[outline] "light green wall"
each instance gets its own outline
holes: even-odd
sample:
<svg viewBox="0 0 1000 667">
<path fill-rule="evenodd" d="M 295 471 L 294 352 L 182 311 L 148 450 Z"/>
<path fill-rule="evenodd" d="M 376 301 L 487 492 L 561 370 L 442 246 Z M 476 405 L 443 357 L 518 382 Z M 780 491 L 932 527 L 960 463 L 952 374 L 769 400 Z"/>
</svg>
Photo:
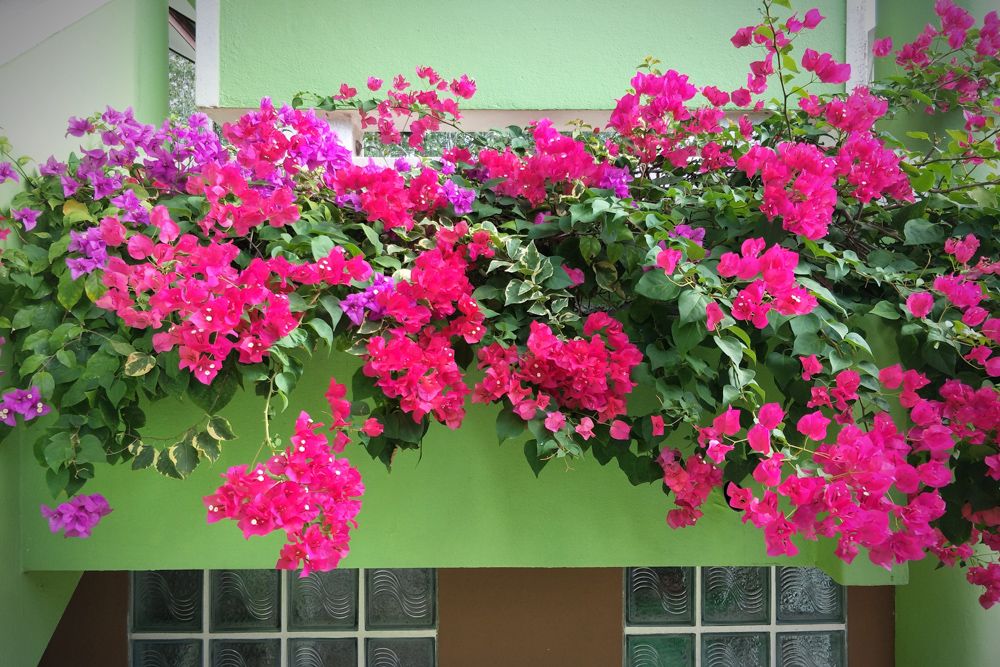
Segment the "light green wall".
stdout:
<svg viewBox="0 0 1000 667">
<path fill-rule="evenodd" d="M 134 106 L 139 117 L 147 121 L 161 121 L 166 111 L 166 0 L 114 0 L 0 67 L 0 133 L 9 137 L 16 155 L 26 154 L 42 160 L 52 153 L 63 157 L 80 144 L 75 137 L 64 138 L 67 117 L 88 115 L 109 105 L 119 107 Z M 20 447 L 16 437 L 9 437 L 0 444 L 0 599 L 4 600 L 0 620 L 0 644 L 4 653 L 0 662 L 20 667 L 36 664 L 77 583 L 83 564 L 67 562 L 63 572 L 23 573 L 21 530 L 28 523 L 44 526 L 36 499 L 22 502 L 22 485 L 38 483 L 42 470 L 36 467 L 26 476 L 21 468 L 36 465 L 30 452 Z M 0 204 L 6 203 L 16 190 L 11 184 L 0 186 Z"/>
<path fill-rule="evenodd" d="M 345 80 L 361 88 L 369 74 L 387 79 L 400 71 L 412 79 L 416 65 L 431 65 L 450 77 L 466 72 L 477 81 L 479 91 L 467 108 L 532 109 L 606 109 L 623 94 L 637 65 L 649 54 L 661 59 L 664 66 L 689 74 L 698 85 L 714 84 L 731 89 L 745 84 L 749 61 L 761 55 L 755 50 L 733 48 L 728 39 L 740 27 L 758 21 L 760 4 L 754 0 L 627 0 L 615 4 L 600 0 L 508 0 L 496 3 L 465 0 L 426 0 L 418 2 L 331 0 L 255 0 L 220 0 L 220 107 L 252 107 L 265 95 L 283 101 L 302 90 L 331 94 Z M 801 10 L 818 5 L 828 20 L 814 33 L 805 34 L 803 43 L 843 59 L 845 47 L 845 3 L 841 0 L 822 0 L 798 4 Z"/>
<path fill-rule="evenodd" d="M 947 568 L 936 570 L 930 561 L 910 565 L 910 583 L 896 588 L 896 662 L 902 667 L 938 667 L 944 665 L 959 667 L 973 667 L 995 664 L 1000 656 L 1000 607 L 985 612 L 976 601 L 981 588 L 971 586 L 964 580 L 963 571 Z M 893 37 L 895 49 L 913 39 L 928 22 L 938 23 L 931 0 L 879 0 L 877 37 Z M 917 130 L 931 131 L 961 126 L 961 116 L 939 118 L 918 114 L 895 122 L 889 128 L 902 138 L 902 132 Z M 987 11 L 1000 10 L 1000 0 L 959 0 L 958 4 L 972 12 L 980 21 Z M 898 69 L 891 58 L 876 59 L 876 74 L 882 76 L 896 73 Z"/>
<path fill-rule="evenodd" d="M 924 561 L 910 566 L 910 584 L 896 588 L 896 664 L 902 667 L 985 667 L 996 664 L 1000 658 L 1000 606 L 984 611 L 976 599 L 983 589 L 969 585 L 964 576 L 964 571 L 954 568 L 935 569 L 932 561 Z"/>
<path fill-rule="evenodd" d="M 623 566 L 632 565 L 753 564 L 775 562 L 766 558 L 760 530 L 740 524 L 739 515 L 714 498 L 700 527 L 672 531 L 663 518 L 671 505 L 658 484 L 632 488 L 614 463 L 602 468 L 590 457 L 568 469 L 560 462 L 550 463 L 536 480 L 525 461 L 520 443 L 495 444 L 493 408 L 473 405 L 466 423 L 458 432 L 435 426 L 426 440 L 421 458 L 416 452 L 400 453 L 390 474 L 356 445 L 346 451 L 364 475 L 367 492 L 347 567 Z M 262 436 L 261 399 L 242 395 L 226 411 L 241 439 L 228 444 L 224 457 L 214 465 L 206 464 L 186 481 L 166 480 L 153 471 L 133 472 L 126 469 L 101 469 L 86 490 L 103 492 L 115 509 L 88 540 L 63 540 L 50 534 L 40 520 L 24 522 L 24 559 L 32 570 L 259 567 L 273 567 L 281 538 L 244 540 L 232 521 L 207 526 L 201 497 L 213 491 L 227 466 L 252 460 Z M 331 361 L 318 360 L 293 396 L 293 404 L 273 428 L 288 435 L 297 412 L 304 409 L 320 420 L 326 410 L 323 395 L 330 374 L 347 383 L 357 360 L 340 354 Z M 147 433 L 164 436 L 182 430 L 195 412 L 177 403 L 157 409 Z M 46 495 L 35 461 L 22 461 L 25 506 L 45 501 Z M 857 583 L 887 583 L 886 572 L 861 566 L 837 574 Z M 805 543 L 799 563 L 808 564 L 819 558 L 815 543 Z"/>
</svg>

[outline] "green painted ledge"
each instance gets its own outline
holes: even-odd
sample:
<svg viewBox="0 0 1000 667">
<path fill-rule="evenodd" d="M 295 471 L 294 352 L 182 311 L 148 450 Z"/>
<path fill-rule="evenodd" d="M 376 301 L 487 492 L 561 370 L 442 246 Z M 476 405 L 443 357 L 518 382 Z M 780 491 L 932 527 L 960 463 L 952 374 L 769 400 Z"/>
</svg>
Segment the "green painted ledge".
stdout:
<svg viewBox="0 0 1000 667">
<path fill-rule="evenodd" d="M 582 567 L 648 565 L 727 565 L 786 564 L 792 561 L 766 558 L 761 532 L 741 522 L 720 497 L 713 498 L 699 527 L 672 531 L 664 521 L 670 504 L 657 484 L 632 488 L 614 463 L 602 468 L 591 456 L 569 468 L 555 460 L 536 479 L 524 459 L 520 443 L 497 445 L 494 433 L 495 409 L 475 404 L 460 431 L 434 426 L 425 441 L 422 456 L 413 451 L 400 453 L 390 473 L 355 444 L 345 452 L 363 473 L 367 491 L 346 567 Z M 185 481 L 167 479 L 150 470 L 134 472 L 125 467 L 103 466 L 85 491 L 103 493 L 115 509 L 87 540 L 67 540 L 50 534 L 41 518 L 29 512 L 22 525 L 24 567 L 30 571 L 198 568 L 272 568 L 282 541 L 279 535 L 245 541 L 233 521 L 207 525 L 201 498 L 214 490 L 227 466 L 252 460 L 262 436 L 262 399 L 242 394 L 225 410 L 239 436 L 215 464 L 203 464 Z M 329 360 L 321 356 L 302 380 L 289 409 L 271 428 L 288 434 L 300 409 L 318 417 L 327 410 L 323 396 L 330 375 L 348 382 L 358 361 L 339 353 Z M 170 435 L 189 423 L 196 409 L 171 401 L 151 409 L 147 434 Z M 22 457 L 23 507 L 30 508 L 49 501 L 40 469 L 31 456 Z M 855 567 L 830 569 L 839 580 L 860 584 L 902 583 L 906 569 L 891 574 L 859 563 Z M 795 563 L 830 565 L 829 548 L 805 541 Z"/>
</svg>

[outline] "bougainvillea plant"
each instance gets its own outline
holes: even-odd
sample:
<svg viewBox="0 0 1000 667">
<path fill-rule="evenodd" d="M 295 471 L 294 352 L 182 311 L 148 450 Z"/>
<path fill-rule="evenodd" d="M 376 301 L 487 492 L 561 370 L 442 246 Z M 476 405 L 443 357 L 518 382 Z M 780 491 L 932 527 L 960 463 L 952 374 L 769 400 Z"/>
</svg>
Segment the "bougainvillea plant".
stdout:
<svg viewBox="0 0 1000 667">
<path fill-rule="evenodd" d="M 33 173 L 4 146 L 0 177 L 22 182 L 0 232 L 7 240 L 0 266 L 0 324 L 11 359 L 0 419 L 8 427 L 46 416 L 34 449 L 53 493 L 75 497 L 100 463 L 125 463 L 182 479 L 237 435 L 219 412 L 242 384 L 265 398 L 265 460 L 231 468 L 205 503 L 209 520 L 234 519 L 247 536 L 284 530 L 288 537 L 278 567 L 329 570 L 346 552 L 364 488 L 342 453 L 353 442 L 390 465 L 398 450 L 417 448 L 432 421 L 459 429 L 470 401 L 497 405 L 498 439 L 520 439 L 533 470 L 553 460 L 587 456 L 620 466 L 632 484 L 662 483 L 673 504 L 665 516 L 674 529 L 698 522 L 705 499 L 717 492 L 765 535 L 768 555 L 795 554 L 802 540 L 831 539 L 847 563 L 861 553 L 885 568 L 927 556 L 964 567 L 988 608 L 1000 598 L 1000 396 L 1000 317 L 997 312 L 1000 137 L 1000 21 L 994 11 L 980 24 L 948 0 L 934 4 L 940 21 L 897 50 L 885 39 L 875 43 L 876 56 L 896 58 L 896 75 L 843 93 L 818 92 L 849 80 L 850 67 L 807 47 L 821 12 L 791 13 L 786 1 L 764 0 L 760 23 L 742 28 L 730 39 L 750 63 L 745 86 L 730 91 L 701 85 L 648 59 L 603 126 L 563 132 L 548 121 L 464 139 L 438 156 L 420 152 L 429 133 L 459 127 L 459 102 L 475 94 L 475 82 L 418 67 L 416 79 L 367 80 L 365 95 L 345 83 L 334 96 L 299 95 L 289 107 L 266 101 L 218 134 L 204 115 L 152 128 L 117 110 L 69 122 L 69 134 L 89 138 L 88 148 L 62 163 L 51 157 Z M 303 412 L 287 444 L 269 428 L 274 412 L 285 408 L 310 356 L 322 349 L 346 351 L 362 359 L 351 391 L 333 378 L 328 393 L 331 435 Z M 416 156 L 377 161 L 353 157 L 314 109 L 358 111 L 362 126 L 387 145 L 406 143 Z M 144 435 L 145 408 L 168 395 L 184 395 L 206 414 L 178 437 L 161 442 Z M 54 529 L 84 536 L 109 508 L 98 496 L 45 511 Z M 926 114 L 940 131 L 901 131 Z"/>
</svg>

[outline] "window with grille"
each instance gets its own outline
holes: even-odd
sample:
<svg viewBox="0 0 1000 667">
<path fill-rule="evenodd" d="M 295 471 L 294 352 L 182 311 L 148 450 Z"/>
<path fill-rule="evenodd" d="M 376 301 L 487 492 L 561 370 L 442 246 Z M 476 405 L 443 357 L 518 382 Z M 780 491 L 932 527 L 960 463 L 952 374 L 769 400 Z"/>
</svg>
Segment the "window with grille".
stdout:
<svg viewBox="0 0 1000 667">
<path fill-rule="evenodd" d="M 433 667 L 436 663 L 437 605 L 435 569 L 345 569 L 299 577 L 297 573 L 272 570 L 148 571 L 131 574 L 130 631 L 131 664 L 135 667 L 329 667 Z"/>
<path fill-rule="evenodd" d="M 802 667 L 846 667 L 846 598 L 844 589 L 819 569 L 784 567 L 635 567 L 625 571 L 625 667 Z"/>
</svg>

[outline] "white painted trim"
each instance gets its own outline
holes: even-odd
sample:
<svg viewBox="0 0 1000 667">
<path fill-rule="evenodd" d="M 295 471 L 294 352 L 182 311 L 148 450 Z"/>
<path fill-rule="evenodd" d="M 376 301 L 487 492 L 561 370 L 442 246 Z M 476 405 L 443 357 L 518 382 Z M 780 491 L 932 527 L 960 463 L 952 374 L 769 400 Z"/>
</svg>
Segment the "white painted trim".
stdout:
<svg viewBox="0 0 1000 667">
<path fill-rule="evenodd" d="M 110 2 L 110 0 L 4 0 L 0 2 L 0 66 L 4 65 L 82 19 Z"/>
<path fill-rule="evenodd" d="M 874 61 L 872 53 L 877 19 L 877 0 L 846 0 L 845 60 L 851 67 L 851 75 L 845 88 L 849 92 L 857 86 L 870 84 L 873 76 Z"/>
<path fill-rule="evenodd" d="M 220 0 L 199 0 L 196 5 L 197 44 L 195 101 L 199 108 L 219 107 L 220 93 Z"/>
</svg>

